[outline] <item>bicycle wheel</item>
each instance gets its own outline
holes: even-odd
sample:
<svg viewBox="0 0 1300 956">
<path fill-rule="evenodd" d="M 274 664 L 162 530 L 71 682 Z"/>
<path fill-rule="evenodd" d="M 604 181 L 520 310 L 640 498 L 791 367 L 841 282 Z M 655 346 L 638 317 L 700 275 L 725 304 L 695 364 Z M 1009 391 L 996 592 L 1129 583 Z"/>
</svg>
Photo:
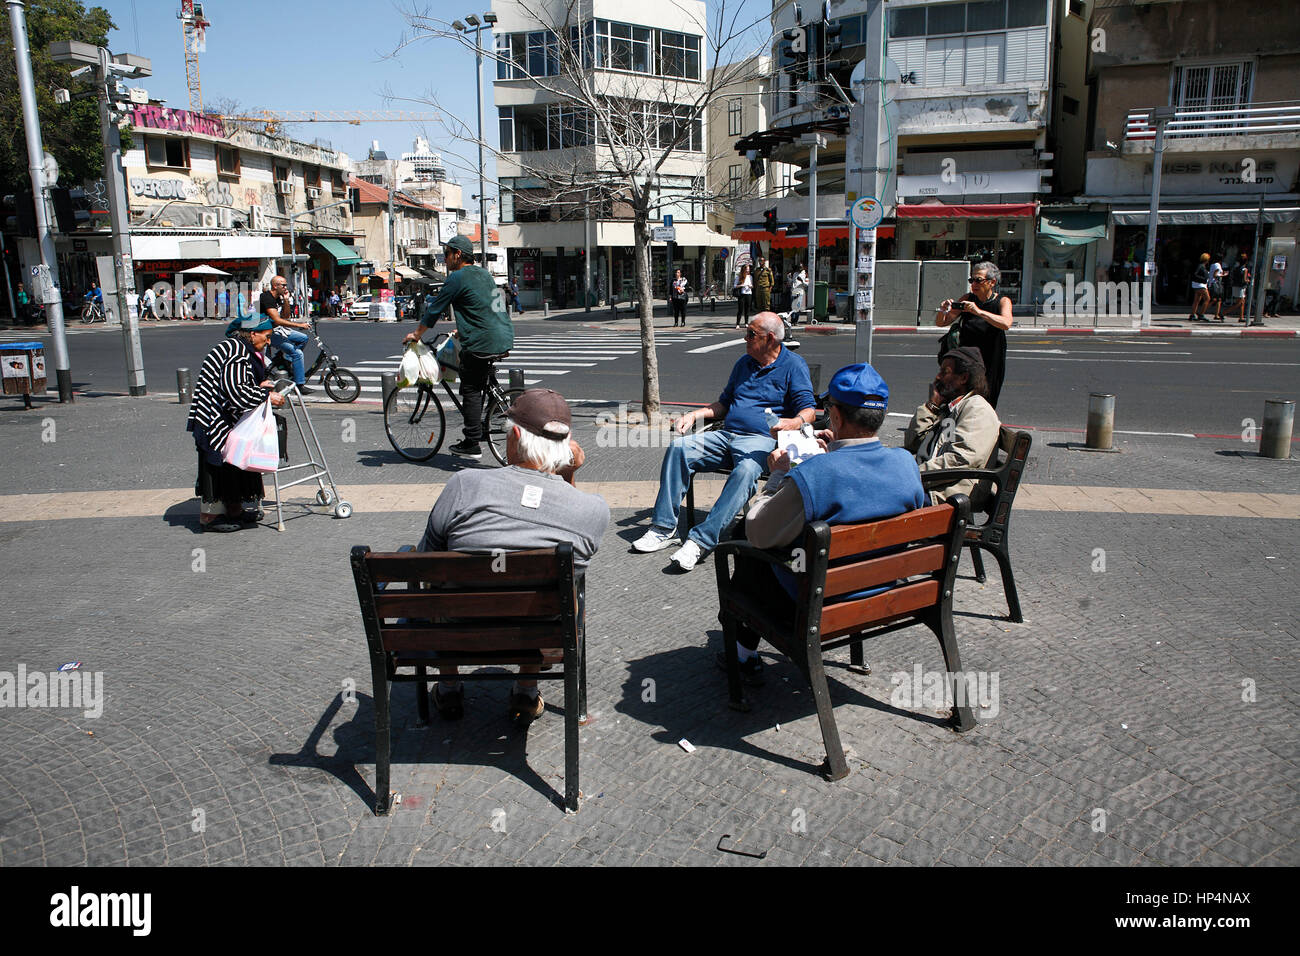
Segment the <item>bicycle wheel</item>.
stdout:
<svg viewBox="0 0 1300 956">
<path fill-rule="evenodd" d="M 93 303 L 87 303 L 83 308 L 81 315 L 81 320 L 83 324 L 92 324 L 96 319 L 96 309 Z"/>
<path fill-rule="evenodd" d="M 324 388 L 329 397 L 338 403 L 352 403 L 359 397 L 361 387 L 359 380 L 355 374 L 344 368 L 337 368 L 326 372 L 324 378 Z"/>
<path fill-rule="evenodd" d="M 421 462 L 429 460 L 438 452 L 445 434 L 445 413 L 433 390 L 424 386 L 394 390 L 387 398 L 384 408 L 385 429 L 391 444 L 400 455 L 410 461 Z"/>
<path fill-rule="evenodd" d="M 515 399 L 523 391 L 517 389 L 508 393 L 498 387 L 490 392 L 485 411 L 484 421 L 487 441 L 493 456 L 499 464 L 506 464 L 507 431 L 506 420 L 506 412 Z"/>
</svg>

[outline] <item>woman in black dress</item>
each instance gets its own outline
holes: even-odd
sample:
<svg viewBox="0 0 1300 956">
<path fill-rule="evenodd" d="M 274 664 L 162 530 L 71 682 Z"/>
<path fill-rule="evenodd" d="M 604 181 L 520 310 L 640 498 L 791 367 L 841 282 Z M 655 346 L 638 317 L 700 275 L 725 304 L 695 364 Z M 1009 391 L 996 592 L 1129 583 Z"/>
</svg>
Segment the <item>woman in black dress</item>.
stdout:
<svg viewBox="0 0 1300 956">
<path fill-rule="evenodd" d="M 1009 297 L 999 295 L 996 291 L 1001 272 L 995 264 L 985 261 L 972 266 L 970 282 L 971 292 L 956 300 L 947 299 L 942 302 L 936 314 L 935 324 L 941 328 L 961 320 L 958 346 L 973 346 L 979 349 L 987 372 L 990 405 L 996 408 L 1005 373 L 1005 364 L 1007 349 L 1006 330 L 1012 326 L 1012 304 Z"/>
</svg>

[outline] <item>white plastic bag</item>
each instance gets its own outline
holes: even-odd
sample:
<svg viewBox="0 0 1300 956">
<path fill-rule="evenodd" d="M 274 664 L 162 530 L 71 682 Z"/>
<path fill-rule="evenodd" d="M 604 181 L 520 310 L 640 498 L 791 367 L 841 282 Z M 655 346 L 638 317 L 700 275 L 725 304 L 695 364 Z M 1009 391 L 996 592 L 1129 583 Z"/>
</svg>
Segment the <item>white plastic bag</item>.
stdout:
<svg viewBox="0 0 1300 956">
<path fill-rule="evenodd" d="M 268 396 L 268 401 L 244 414 L 228 435 L 224 448 L 223 460 L 234 467 L 247 471 L 266 473 L 277 471 L 279 461 L 279 450 L 274 413 Z"/>
<path fill-rule="evenodd" d="M 441 369 L 441 374 L 443 379 L 450 382 L 457 381 L 459 372 L 458 347 L 458 341 L 456 337 L 450 336 L 437 349 L 435 355 Z"/>
<path fill-rule="evenodd" d="M 433 351 L 423 343 L 419 343 L 418 355 L 420 368 L 420 381 L 430 385 L 438 384 L 441 379 L 441 370 Z"/>
<path fill-rule="evenodd" d="M 407 388 L 418 382 L 423 382 L 431 385 L 436 384 L 441 380 L 441 370 L 432 350 L 422 340 L 409 343 L 399 366 L 397 388 Z"/>
</svg>

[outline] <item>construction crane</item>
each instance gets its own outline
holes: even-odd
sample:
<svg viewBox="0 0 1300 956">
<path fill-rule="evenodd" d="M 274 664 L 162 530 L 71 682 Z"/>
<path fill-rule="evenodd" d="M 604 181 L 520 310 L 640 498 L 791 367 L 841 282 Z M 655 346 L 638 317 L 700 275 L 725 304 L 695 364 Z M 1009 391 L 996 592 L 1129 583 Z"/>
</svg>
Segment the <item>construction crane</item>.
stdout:
<svg viewBox="0 0 1300 956">
<path fill-rule="evenodd" d="M 401 111 L 367 110 L 340 110 L 318 111 L 314 110 L 286 111 L 259 110 L 245 115 L 221 115 L 220 119 L 229 123 L 263 124 L 265 133 L 275 135 L 282 125 L 293 123 L 345 123 L 355 126 L 371 122 L 421 122 L 434 121 L 441 118 L 438 113 L 424 113 Z"/>
<path fill-rule="evenodd" d="M 202 104 L 198 54 L 206 51 L 205 30 L 210 24 L 204 17 L 203 4 L 187 0 L 182 0 L 180 9 L 177 15 L 181 22 L 190 111 L 202 113 Z"/>
</svg>

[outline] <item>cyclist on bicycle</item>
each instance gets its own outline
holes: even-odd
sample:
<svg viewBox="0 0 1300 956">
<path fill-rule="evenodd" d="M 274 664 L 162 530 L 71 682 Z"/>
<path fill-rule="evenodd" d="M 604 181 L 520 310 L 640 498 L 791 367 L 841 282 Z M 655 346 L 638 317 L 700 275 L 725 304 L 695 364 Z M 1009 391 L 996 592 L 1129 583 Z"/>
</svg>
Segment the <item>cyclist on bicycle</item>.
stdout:
<svg viewBox="0 0 1300 956">
<path fill-rule="evenodd" d="M 451 307 L 454 312 L 459 343 L 460 391 L 464 407 L 464 439 L 448 448 L 452 454 L 473 459 L 482 459 L 481 442 L 485 436 L 482 412 L 485 394 L 493 371 L 493 361 L 513 347 L 513 329 L 506 305 L 505 295 L 485 268 L 473 264 L 474 255 L 472 245 L 467 237 L 457 236 L 444 245 L 444 251 L 448 278 L 442 289 L 432 300 L 415 330 L 404 338 L 407 343 L 420 339 L 428 330 L 430 321 L 435 321 Z"/>
</svg>

